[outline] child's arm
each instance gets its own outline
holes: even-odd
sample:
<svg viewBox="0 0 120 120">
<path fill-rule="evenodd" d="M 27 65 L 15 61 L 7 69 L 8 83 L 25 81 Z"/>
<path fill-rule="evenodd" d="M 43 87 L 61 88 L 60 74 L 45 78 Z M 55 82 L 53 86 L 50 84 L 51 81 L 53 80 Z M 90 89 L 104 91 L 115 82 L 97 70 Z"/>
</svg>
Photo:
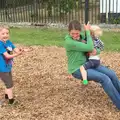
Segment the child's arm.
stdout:
<svg viewBox="0 0 120 120">
<path fill-rule="evenodd" d="M 20 51 L 11 55 L 7 53 L 7 51 L 3 53 L 4 57 L 7 59 L 11 59 L 21 54 L 22 54 L 23 51 Z"/>
<path fill-rule="evenodd" d="M 17 48 L 9 39 L 9 45 L 10 43 L 13 50 L 13 52 L 20 54 L 18 53 L 25 50 L 21 49 L 23 48 Z"/>
<path fill-rule="evenodd" d="M 19 48 L 14 48 L 14 52 L 17 53 L 21 52 L 19 51 L 25 51 L 23 49 Z"/>
<path fill-rule="evenodd" d="M 31 47 L 27 48 L 15 48 L 14 51 L 16 53 L 21 52 L 19 51 L 28 52 L 33 51 L 33 48 Z"/>
</svg>

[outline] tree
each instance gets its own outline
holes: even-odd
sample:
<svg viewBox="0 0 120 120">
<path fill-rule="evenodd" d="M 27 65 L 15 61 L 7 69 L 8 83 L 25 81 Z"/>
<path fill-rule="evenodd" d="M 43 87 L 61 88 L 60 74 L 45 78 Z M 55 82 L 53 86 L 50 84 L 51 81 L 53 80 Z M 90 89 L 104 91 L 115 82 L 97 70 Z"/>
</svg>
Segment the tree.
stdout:
<svg viewBox="0 0 120 120">
<path fill-rule="evenodd" d="M 73 4 L 74 0 L 60 0 L 60 14 L 65 14 L 69 12 L 73 9 L 73 6 L 74 2 Z"/>
</svg>

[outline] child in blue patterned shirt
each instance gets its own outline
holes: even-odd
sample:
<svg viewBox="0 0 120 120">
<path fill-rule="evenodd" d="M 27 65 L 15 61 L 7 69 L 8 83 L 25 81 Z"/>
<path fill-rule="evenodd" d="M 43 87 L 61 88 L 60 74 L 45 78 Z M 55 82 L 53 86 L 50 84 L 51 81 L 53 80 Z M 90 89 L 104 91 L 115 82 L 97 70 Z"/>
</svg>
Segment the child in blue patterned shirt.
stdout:
<svg viewBox="0 0 120 120">
<path fill-rule="evenodd" d="M 13 88 L 12 73 L 11 74 L 12 64 L 13 58 L 21 54 L 22 54 L 23 50 L 21 49 L 16 48 L 14 44 L 9 40 L 9 28 L 3 25 L 1 25 L 0 28 L 0 78 L 4 83 L 6 87 L 5 92 L 5 99 L 8 99 L 8 103 L 10 104 L 14 104 L 15 102 L 13 95 L 12 88 Z M 14 50 L 14 54 L 13 52 Z"/>
</svg>

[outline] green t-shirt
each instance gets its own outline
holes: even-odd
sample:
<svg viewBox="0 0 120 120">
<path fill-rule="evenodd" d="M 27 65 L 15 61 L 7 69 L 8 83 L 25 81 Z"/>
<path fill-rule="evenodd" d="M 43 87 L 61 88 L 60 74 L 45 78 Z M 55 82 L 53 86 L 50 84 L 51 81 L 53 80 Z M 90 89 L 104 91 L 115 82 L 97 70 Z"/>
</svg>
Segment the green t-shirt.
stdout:
<svg viewBox="0 0 120 120">
<path fill-rule="evenodd" d="M 86 61 L 86 59 L 85 52 L 89 52 L 93 50 L 94 48 L 93 42 L 91 37 L 90 32 L 88 29 L 86 32 L 86 39 L 87 39 L 86 43 L 81 42 L 79 41 L 73 40 L 71 36 L 69 35 L 70 34 L 66 35 L 65 40 L 65 45 L 66 53 L 68 60 L 68 73 L 70 73 L 70 74 L 74 72 L 78 69 L 79 69 L 81 65 L 83 65 Z M 83 32 L 80 33 L 80 34 L 82 38 L 80 39 L 84 40 L 85 38 Z"/>
</svg>

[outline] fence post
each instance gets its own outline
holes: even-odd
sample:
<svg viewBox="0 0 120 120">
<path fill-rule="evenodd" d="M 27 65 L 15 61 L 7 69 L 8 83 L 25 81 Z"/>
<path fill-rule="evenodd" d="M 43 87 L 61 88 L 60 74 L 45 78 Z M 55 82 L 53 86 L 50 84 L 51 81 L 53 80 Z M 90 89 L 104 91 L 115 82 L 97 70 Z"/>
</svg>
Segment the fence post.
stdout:
<svg viewBox="0 0 120 120">
<path fill-rule="evenodd" d="M 87 24 L 89 19 L 89 0 L 85 0 L 85 24 Z"/>
<path fill-rule="evenodd" d="M 108 0 L 106 0 L 106 22 L 108 25 Z"/>
</svg>

